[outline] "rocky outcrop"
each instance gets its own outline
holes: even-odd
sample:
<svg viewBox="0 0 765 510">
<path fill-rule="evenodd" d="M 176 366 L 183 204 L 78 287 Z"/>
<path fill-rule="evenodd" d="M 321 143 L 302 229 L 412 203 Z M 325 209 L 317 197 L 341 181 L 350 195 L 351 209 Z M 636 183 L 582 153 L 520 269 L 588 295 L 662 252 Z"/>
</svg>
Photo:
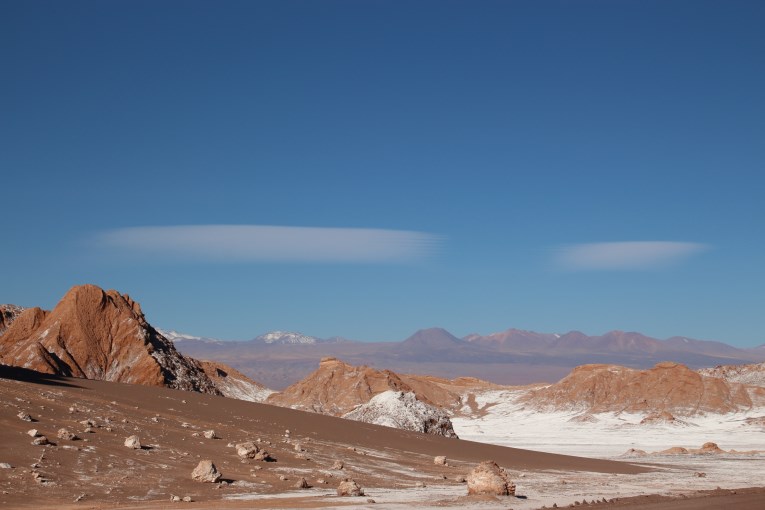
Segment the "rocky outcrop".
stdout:
<svg viewBox="0 0 765 510">
<path fill-rule="evenodd" d="M 467 481 L 468 495 L 487 495 L 510 496 L 515 495 L 516 487 L 510 479 L 507 472 L 493 461 L 484 461 L 473 469 L 467 477 Z"/>
<path fill-rule="evenodd" d="M 367 403 L 344 415 L 343 418 L 379 425 L 453 438 L 457 438 L 448 414 L 443 410 L 419 401 L 413 392 L 391 391 L 386 391 L 375 396 Z"/>
<path fill-rule="evenodd" d="M 575 368 L 569 375 L 557 383 L 543 388 L 530 390 L 521 400 L 542 411 L 560 410 L 579 411 L 586 413 L 619 412 L 630 412 L 650 414 L 666 412 L 676 416 L 688 416 L 700 413 L 725 413 L 747 410 L 762 403 L 764 395 L 760 389 L 702 375 L 678 363 L 663 362 L 648 370 L 639 370 L 613 365 L 586 365 Z"/>
<path fill-rule="evenodd" d="M 11 304 L 0 304 L 0 335 L 2 335 L 10 326 L 14 321 L 26 308 Z"/>
<path fill-rule="evenodd" d="M 216 394 L 220 394 L 197 361 L 180 354 L 173 345 L 153 328 L 146 320 L 139 304 L 129 297 L 112 290 L 105 291 L 93 285 L 85 285 L 72 288 L 50 313 L 36 307 L 23 311 L 0 338 L 0 363 L 22 367 L 46 373 L 109 381 L 161 386 Z"/>
</svg>

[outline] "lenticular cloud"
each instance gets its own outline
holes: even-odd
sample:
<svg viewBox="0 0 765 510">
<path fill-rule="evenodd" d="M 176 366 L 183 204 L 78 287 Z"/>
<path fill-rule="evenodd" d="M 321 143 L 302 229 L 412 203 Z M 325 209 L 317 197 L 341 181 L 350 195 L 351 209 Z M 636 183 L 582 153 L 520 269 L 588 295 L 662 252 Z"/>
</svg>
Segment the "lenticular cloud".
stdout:
<svg viewBox="0 0 765 510">
<path fill-rule="evenodd" d="M 97 235 L 95 240 L 98 247 L 109 250 L 117 250 L 123 255 L 148 257 L 154 260 L 180 260 L 217 262 L 280 261 L 305 262 L 373 262 L 406 261 L 424 257 L 436 250 L 442 238 L 433 234 L 411 231 L 357 228 L 332 228 L 249 225 L 189 225 L 183 226 L 130 227 L 106 231 Z"/>
<path fill-rule="evenodd" d="M 633 270 L 657 268 L 681 261 L 708 248 L 708 246 L 700 243 L 660 241 L 634 241 L 632 242 L 614 242 L 579 244 L 561 248 L 556 255 L 556 261 L 560 267 L 570 270 Z"/>
</svg>

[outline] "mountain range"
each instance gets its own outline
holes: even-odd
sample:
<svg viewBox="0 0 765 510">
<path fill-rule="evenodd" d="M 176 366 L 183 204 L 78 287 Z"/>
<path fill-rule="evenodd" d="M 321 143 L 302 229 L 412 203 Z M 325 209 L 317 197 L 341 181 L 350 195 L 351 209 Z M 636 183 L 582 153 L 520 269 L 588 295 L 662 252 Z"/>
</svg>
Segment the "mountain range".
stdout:
<svg viewBox="0 0 765 510">
<path fill-rule="evenodd" d="M 711 367 L 723 364 L 744 364 L 765 360 L 765 348 L 740 349 L 721 342 L 697 340 L 684 337 L 674 337 L 664 340 L 653 338 L 637 332 L 612 331 L 594 337 L 578 331 L 561 334 L 540 333 L 515 329 L 486 335 L 474 334 L 459 338 L 442 328 L 421 329 L 401 342 L 358 342 L 342 339 L 323 340 L 298 333 L 275 332 L 262 335 L 250 341 L 184 340 L 177 347 L 189 355 L 224 362 L 272 388 L 282 389 L 307 376 L 315 367 L 316 360 L 325 357 L 337 357 L 354 364 L 385 367 L 399 372 L 427 374 L 440 377 L 468 376 L 482 378 L 498 384 L 526 384 L 544 381 L 553 382 L 565 376 L 574 367 L 585 364 L 617 364 L 635 368 L 649 368 L 662 361 L 671 360 L 694 368 Z"/>
</svg>

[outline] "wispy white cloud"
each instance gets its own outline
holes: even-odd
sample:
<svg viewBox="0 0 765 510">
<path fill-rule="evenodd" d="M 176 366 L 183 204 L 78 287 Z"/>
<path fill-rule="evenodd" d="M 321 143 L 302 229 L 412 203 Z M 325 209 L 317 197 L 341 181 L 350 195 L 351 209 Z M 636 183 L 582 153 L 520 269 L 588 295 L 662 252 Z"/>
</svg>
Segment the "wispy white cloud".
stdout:
<svg viewBox="0 0 765 510">
<path fill-rule="evenodd" d="M 130 257 L 145 257 L 154 260 L 224 262 L 284 261 L 289 262 L 358 262 L 363 263 L 405 261 L 425 257 L 437 249 L 443 238 L 434 234 L 412 231 L 359 228 L 331 228 L 252 225 L 187 225 L 119 228 L 98 233 L 93 240 L 97 248 Z"/>
<path fill-rule="evenodd" d="M 578 244 L 563 247 L 556 251 L 555 260 L 558 266 L 568 270 L 636 270 L 656 268 L 679 262 L 708 249 L 708 245 L 698 243 L 662 241 L 632 241 L 630 242 L 613 242 Z"/>
</svg>

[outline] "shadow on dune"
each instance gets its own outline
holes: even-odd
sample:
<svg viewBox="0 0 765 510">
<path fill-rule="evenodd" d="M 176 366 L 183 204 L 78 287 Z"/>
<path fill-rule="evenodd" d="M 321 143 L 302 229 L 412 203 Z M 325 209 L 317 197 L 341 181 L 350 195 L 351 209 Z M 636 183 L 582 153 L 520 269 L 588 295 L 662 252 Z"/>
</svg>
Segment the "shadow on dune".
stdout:
<svg viewBox="0 0 765 510">
<path fill-rule="evenodd" d="M 4 365 L 0 364 L 0 378 L 20 381 L 38 384 L 76 388 L 81 388 L 83 387 L 70 383 L 71 379 L 56 375 L 43 373 L 23 368 Z"/>
</svg>

